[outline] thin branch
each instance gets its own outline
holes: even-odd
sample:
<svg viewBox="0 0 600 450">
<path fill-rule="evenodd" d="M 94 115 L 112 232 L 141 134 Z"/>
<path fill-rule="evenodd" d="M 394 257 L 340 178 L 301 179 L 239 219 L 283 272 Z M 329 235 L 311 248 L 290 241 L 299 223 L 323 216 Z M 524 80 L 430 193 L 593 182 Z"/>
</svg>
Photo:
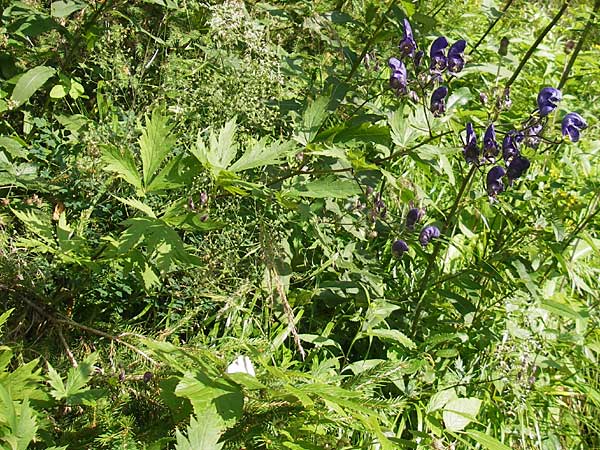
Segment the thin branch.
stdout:
<svg viewBox="0 0 600 450">
<path fill-rule="evenodd" d="M 469 52 L 469 55 L 473 54 L 479 46 L 489 34 L 496 25 L 504 16 L 509 7 L 511 6 L 514 0 L 508 0 L 502 10 L 500 15 L 489 25 L 487 29 L 484 33 L 471 49 Z"/>
<path fill-rule="evenodd" d="M 545 37 L 550 31 L 558 22 L 570 4 L 571 0 L 566 0 L 560 9 L 555 16 L 551 21 L 544 29 L 540 34 L 532 45 L 528 50 L 521 61 L 519 65 L 511 77 L 506 84 L 506 88 L 510 87 L 518 77 L 521 71 L 524 67 L 539 45 Z"/>
<path fill-rule="evenodd" d="M 59 338 L 65 349 L 66 354 L 71 364 L 74 368 L 78 368 L 78 364 L 67 342 L 66 341 L 61 328 L 58 328 L 57 331 Z"/>
<path fill-rule="evenodd" d="M 591 30 L 594 25 L 595 19 L 597 14 L 600 9 L 600 0 L 595 0 L 594 7 L 592 12 L 589 17 L 583 32 L 575 47 L 571 56 L 568 62 L 563 71 L 558 87 L 559 90 L 563 88 L 569 78 L 570 72 L 582 48 L 585 41 Z"/>
</svg>

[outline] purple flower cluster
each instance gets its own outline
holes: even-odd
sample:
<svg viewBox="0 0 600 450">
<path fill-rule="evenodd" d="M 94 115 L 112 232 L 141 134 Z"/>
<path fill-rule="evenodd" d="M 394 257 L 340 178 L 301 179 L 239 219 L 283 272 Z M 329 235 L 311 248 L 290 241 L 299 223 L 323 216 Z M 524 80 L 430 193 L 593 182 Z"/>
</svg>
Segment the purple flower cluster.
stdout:
<svg viewBox="0 0 600 450">
<path fill-rule="evenodd" d="M 505 190 L 505 186 L 502 180 L 506 176 L 509 186 L 527 172 L 531 164 L 528 158 L 521 154 L 521 144 L 532 149 L 537 149 L 542 140 L 542 134 L 547 121 L 547 116 L 558 107 L 558 103 L 562 98 L 562 93 L 558 89 L 550 87 L 543 87 L 537 97 L 537 114 L 531 116 L 520 130 L 511 130 L 506 133 L 502 141 L 502 158 L 506 168 L 496 165 L 487 172 L 486 185 L 488 194 L 492 199 Z M 483 140 L 483 152 L 480 152 L 477 142 L 477 137 L 472 123 L 466 123 L 466 137 L 463 149 L 463 154 L 467 163 L 478 165 L 489 163 L 494 164 L 500 151 L 493 123 L 488 126 L 485 132 Z M 565 115 L 562 121 L 562 134 L 573 142 L 579 141 L 581 131 L 587 128 L 587 123 L 579 114 L 572 112 Z M 479 153 L 483 154 L 481 159 Z"/>
<path fill-rule="evenodd" d="M 418 101 L 419 95 L 409 88 L 411 82 L 418 84 L 418 88 L 424 95 L 428 88 L 433 88 L 442 81 L 442 72 L 447 71 L 452 77 L 461 71 L 465 65 L 464 53 L 466 46 L 466 40 L 459 40 L 450 46 L 447 52 L 448 40 L 441 35 L 432 43 L 429 54 L 429 71 L 422 67 L 422 61 L 425 54 L 422 50 L 418 50 L 409 21 L 404 18 L 403 35 L 398 46 L 400 58 L 393 57 L 388 60 L 388 64 L 391 70 L 391 74 L 389 82 L 390 88 L 394 90 L 397 95 L 406 95 L 414 101 Z M 446 109 L 446 99 L 449 89 L 445 86 L 436 86 L 430 98 L 430 110 L 436 117 L 444 115 Z M 407 67 L 410 58 L 412 60 L 415 76 L 413 80 L 409 79 Z"/>
<path fill-rule="evenodd" d="M 432 240 L 440 236 L 440 230 L 434 225 L 428 225 L 423 227 L 419 234 L 419 241 L 423 247 L 427 246 Z M 425 216 L 425 210 L 422 208 L 411 207 L 406 216 L 406 229 L 413 232 L 416 224 Z M 408 244 L 403 239 L 397 239 L 392 245 L 392 255 L 398 258 L 400 257 L 409 250 Z"/>
</svg>

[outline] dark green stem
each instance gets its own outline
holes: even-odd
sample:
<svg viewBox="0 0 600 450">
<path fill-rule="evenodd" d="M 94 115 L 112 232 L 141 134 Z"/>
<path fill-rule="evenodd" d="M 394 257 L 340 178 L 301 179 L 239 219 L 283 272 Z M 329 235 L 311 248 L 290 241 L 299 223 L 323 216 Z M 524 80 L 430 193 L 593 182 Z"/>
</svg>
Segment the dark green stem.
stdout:
<svg viewBox="0 0 600 450">
<path fill-rule="evenodd" d="M 566 83 L 570 74 L 570 72 L 582 48 L 584 43 L 592 28 L 594 24 L 596 15 L 600 9 L 600 0 L 596 0 L 594 4 L 593 10 L 587 22 L 583 32 L 566 66 L 563 71 L 558 87 L 558 89 L 562 89 Z"/>
<path fill-rule="evenodd" d="M 506 85 L 507 88 L 511 86 L 518 77 L 521 71 L 524 67 L 527 62 L 533 54 L 539 45 L 545 37 L 550 31 L 558 22 L 570 4 L 571 0 L 566 0 L 560 9 L 552 20 L 544 29 L 540 34 L 524 56 L 519 65 L 511 77 L 508 81 Z"/>
<path fill-rule="evenodd" d="M 515 0 L 508 0 L 502 10 L 500 15 L 489 25 L 487 29 L 484 33 L 472 48 L 469 52 L 469 55 L 473 54 L 486 37 L 488 36 L 491 31 L 496 25 L 504 16 L 506 12 L 513 2 Z"/>
<path fill-rule="evenodd" d="M 418 323 L 423 310 L 425 294 L 429 279 L 435 267 L 437 258 L 442 246 L 442 240 L 437 240 L 434 245 L 434 249 L 430 256 L 428 265 L 424 274 L 419 284 L 417 299 L 418 299 L 411 328 L 411 336 L 415 337 Z M 441 233 L 443 236 L 448 230 L 452 223 L 461 201 L 477 169 L 477 165 L 472 165 L 472 166 L 466 177 L 464 178 L 457 196 L 449 214 L 446 219 L 442 228 Z"/>
</svg>

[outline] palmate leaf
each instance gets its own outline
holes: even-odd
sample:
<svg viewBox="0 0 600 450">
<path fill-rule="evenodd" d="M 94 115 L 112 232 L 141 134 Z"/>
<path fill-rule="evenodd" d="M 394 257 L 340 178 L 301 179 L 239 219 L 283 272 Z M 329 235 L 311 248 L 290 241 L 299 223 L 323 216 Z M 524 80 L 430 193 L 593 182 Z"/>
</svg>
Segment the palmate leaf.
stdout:
<svg viewBox="0 0 600 450">
<path fill-rule="evenodd" d="M 26 450 L 35 436 L 38 428 L 34 413 L 29 405 L 29 401 L 26 397 L 20 404 L 14 402 L 9 391 L 5 388 L 3 384 L 0 384 L 0 416 L 9 428 L 9 433 L 4 432 L 4 435 L 0 439 L 4 441 L 11 450 Z"/>
<path fill-rule="evenodd" d="M 146 120 L 146 125 L 139 140 L 142 163 L 143 181 L 145 186 L 149 186 L 152 177 L 170 152 L 175 142 L 175 136 L 170 133 L 172 128 L 168 121 L 168 117 L 162 113 L 161 109 L 155 109 L 152 113 L 151 118 Z"/>
<path fill-rule="evenodd" d="M 239 159 L 227 169 L 232 172 L 238 172 L 250 169 L 279 163 L 288 155 L 293 152 L 295 147 L 293 142 L 275 142 L 268 144 L 265 137 L 255 143 L 248 149 L 244 153 Z"/>
<path fill-rule="evenodd" d="M 15 216 L 24 223 L 29 231 L 41 238 L 45 244 L 54 245 L 54 241 L 53 228 L 50 216 L 38 214 L 31 210 L 22 211 L 14 209 L 12 211 Z"/>
<path fill-rule="evenodd" d="M 70 369 L 65 383 L 55 369 L 48 363 L 48 375 L 49 383 L 52 389 L 49 393 L 57 400 L 70 399 L 83 393 L 90 388 L 85 386 L 89 381 L 93 373 L 95 363 L 97 359 L 97 354 L 93 353 L 88 356 L 75 368 Z"/>
<path fill-rule="evenodd" d="M 234 140 L 235 134 L 237 129 L 236 118 L 233 118 L 223 126 L 218 135 L 212 129 L 209 134 L 208 147 L 205 143 L 201 132 L 199 132 L 195 148 L 191 149 L 192 154 L 201 162 L 203 166 L 209 170 L 213 178 L 217 179 L 220 173 L 228 168 L 235 157 L 237 153 L 237 145 Z"/>
<path fill-rule="evenodd" d="M 224 444 L 218 442 L 222 432 L 221 425 L 219 418 L 215 413 L 208 411 L 198 416 L 198 421 L 193 415 L 190 419 L 190 423 L 187 429 L 187 438 L 177 429 L 176 434 L 177 443 L 175 448 L 178 450 L 220 450 Z"/>
</svg>

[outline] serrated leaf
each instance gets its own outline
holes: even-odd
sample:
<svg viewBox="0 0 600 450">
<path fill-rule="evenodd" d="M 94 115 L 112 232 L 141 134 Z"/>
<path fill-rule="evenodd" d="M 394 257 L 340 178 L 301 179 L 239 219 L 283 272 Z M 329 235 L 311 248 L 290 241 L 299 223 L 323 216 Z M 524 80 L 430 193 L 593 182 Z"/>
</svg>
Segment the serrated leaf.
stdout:
<svg viewBox="0 0 600 450">
<path fill-rule="evenodd" d="M 293 196 L 316 198 L 346 198 L 357 195 L 361 192 L 360 188 L 354 180 L 337 178 L 333 176 L 329 176 L 320 179 L 303 183 L 297 183 L 292 186 L 288 193 Z"/>
<path fill-rule="evenodd" d="M 138 199 L 131 197 L 133 198 L 126 199 L 121 197 L 115 196 L 118 200 L 127 205 L 137 209 L 145 213 L 148 217 L 156 218 L 156 215 L 150 206 L 147 205 Z"/>
<path fill-rule="evenodd" d="M 400 344 L 409 349 L 415 349 L 416 345 L 413 341 L 400 331 L 392 329 L 370 329 L 360 334 L 367 336 L 377 337 L 381 339 L 387 339 L 392 340 Z"/>
<path fill-rule="evenodd" d="M 475 430 L 470 430 L 465 433 L 472 438 L 478 443 L 488 450 L 511 450 L 511 448 L 502 443 L 493 437 L 479 431 Z"/>
<path fill-rule="evenodd" d="M 26 102 L 35 92 L 43 86 L 45 82 L 55 74 L 56 70 L 53 68 L 45 66 L 37 66 L 23 74 L 19 79 L 12 93 L 11 100 L 19 106 Z"/>
<path fill-rule="evenodd" d="M 224 125 L 218 136 L 212 129 L 209 134 L 208 147 L 205 143 L 201 132 L 199 132 L 195 148 L 191 148 L 191 152 L 210 172 L 214 179 L 218 178 L 221 172 L 227 170 L 237 153 L 237 145 L 234 140 L 237 129 L 236 118 L 233 118 Z"/>
<path fill-rule="evenodd" d="M 139 140 L 142 163 L 143 180 L 145 187 L 149 184 L 152 177 L 171 150 L 175 142 L 175 137 L 171 133 L 172 127 L 169 125 L 167 116 L 163 115 L 158 108 L 153 111 L 150 119 L 146 119 L 146 125 Z"/>
<path fill-rule="evenodd" d="M 294 146 L 293 142 L 274 142 L 267 145 L 266 138 L 256 142 L 248 149 L 244 153 L 237 161 L 227 169 L 232 172 L 239 172 L 253 168 L 276 164 L 280 163 L 285 157 L 294 151 Z"/>
<path fill-rule="evenodd" d="M 192 416 L 190 419 L 190 423 L 187 429 L 187 436 L 184 436 L 178 429 L 176 432 L 176 450 L 220 450 L 224 444 L 217 443 L 222 433 L 222 428 L 218 416 L 214 413 L 210 412 L 206 412 L 198 416 L 198 421 Z"/>
<path fill-rule="evenodd" d="M 105 171 L 115 172 L 119 178 L 122 178 L 137 189 L 142 190 L 142 183 L 132 155 L 128 150 L 122 152 L 117 148 L 110 146 L 104 146 L 102 149 L 102 159 L 106 165 L 104 168 Z"/>
<path fill-rule="evenodd" d="M 146 192 L 152 192 L 161 190 L 174 189 L 190 184 L 195 176 L 199 173 L 199 168 L 197 163 L 192 156 L 184 154 L 180 154 L 169 161 L 159 172 L 146 187 Z"/>
<path fill-rule="evenodd" d="M 445 406 L 443 412 L 443 419 L 446 429 L 453 431 L 462 431 L 471 421 L 475 420 L 480 408 L 482 401 L 476 398 L 457 398 L 459 399 L 450 400 Z"/>
<path fill-rule="evenodd" d="M 43 239 L 46 244 L 54 245 L 53 227 L 49 215 L 44 215 L 38 214 L 31 210 L 22 211 L 13 209 L 12 211 L 16 217 L 26 225 L 27 229 Z"/>
<path fill-rule="evenodd" d="M 304 113 L 296 135 L 294 139 L 301 144 L 305 146 L 312 142 L 317 135 L 319 130 L 328 114 L 327 111 L 327 107 L 329 103 L 329 98 L 321 96 L 323 97 L 319 97 L 308 106 Z"/>
<path fill-rule="evenodd" d="M 64 382 L 60 376 L 52 366 L 48 362 L 48 376 L 50 385 L 54 389 L 49 393 L 57 400 L 61 400 L 66 399 L 68 403 L 70 399 L 83 393 L 90 388 L 85 386 L 91 378 L 94 369 L 94 365 L 97 359 L 97 354 L 92 353 L 79 363 L 78 367 L 72 367 L 68 372 L 66 382 Z"/>
<path fill-rule="evenodd" d="M 242 415 L 244 402 L 244 397 L 240 388 L 223 378 L 217 379 L 212 379 L 201 373 L 194 374 L 186 373 L 177 386 L 175 391 L 176 395 L 189 399 L 193 406 L 195 413 L 200 416 L 209 410 L 216 413 L 223 427 L 233 425 L 236 421 Z"/>
</svg>

